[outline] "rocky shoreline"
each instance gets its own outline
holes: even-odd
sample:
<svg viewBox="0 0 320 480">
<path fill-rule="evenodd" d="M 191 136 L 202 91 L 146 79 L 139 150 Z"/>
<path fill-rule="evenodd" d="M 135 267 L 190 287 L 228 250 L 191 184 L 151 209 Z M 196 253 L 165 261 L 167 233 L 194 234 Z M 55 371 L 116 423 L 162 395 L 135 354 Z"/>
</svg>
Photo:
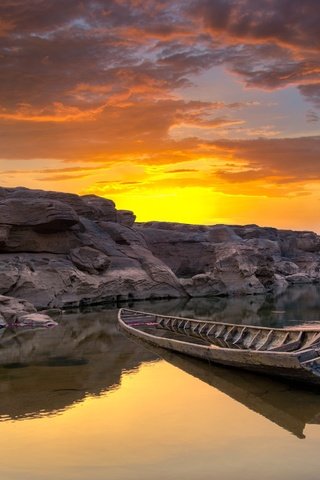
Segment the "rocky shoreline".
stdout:
<svg viewBox="0 0 320 480">
<path fill-rule="evenodd" d="M 19 188 L 0 188 L 0 295 L 24 299 L 39 309 L 76 307 L 93 304 L 147 299 L 258 294 L 283 292 L 289 285 L 319 283 L 320 279 L 320 236 L 312 232 L 303 232 L 259 227 L 255 225 L 237 226 L 216 225 L 208 226 L 161 222 L 135 223 L 135 217 L 132 211 L 117 210 L 112 201 L 92 195 L 82 196 L 71 194 Z M 2 307 L 0 298 L 0 321 Z"/>
</svg>

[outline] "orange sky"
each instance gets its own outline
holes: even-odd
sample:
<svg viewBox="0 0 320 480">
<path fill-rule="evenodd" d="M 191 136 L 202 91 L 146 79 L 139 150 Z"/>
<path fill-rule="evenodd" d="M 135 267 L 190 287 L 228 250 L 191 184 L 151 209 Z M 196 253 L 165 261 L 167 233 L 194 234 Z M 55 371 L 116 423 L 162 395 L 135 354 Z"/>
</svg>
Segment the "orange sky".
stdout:
<svg viewBox="0 0 320 480">
<path fill-rule="evenodd" d="M 288 228 L 320 230 L 318 215 L 320 200 L 320 75 L 319 36 L 320 8 L 315 0 L 260 0 L 160 0 L 94 0 L 59 2 L 52 0 L 4 0 L 0 6 L 0 147 L 1 186 L 23 186 L 81 193 L 93 193 L 114 199 L 118 208 L 133 209 L 139 220 L 165 220 L 195 223 L 254 223 Z"/>
</svg>

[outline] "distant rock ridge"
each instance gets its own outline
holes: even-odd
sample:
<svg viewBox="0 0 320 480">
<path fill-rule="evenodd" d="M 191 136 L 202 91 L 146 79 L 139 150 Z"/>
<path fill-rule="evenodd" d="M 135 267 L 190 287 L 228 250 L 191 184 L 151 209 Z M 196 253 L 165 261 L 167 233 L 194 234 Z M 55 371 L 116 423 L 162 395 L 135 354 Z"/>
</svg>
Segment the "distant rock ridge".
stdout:
<svg viewBox="0 0 320 480">
<path fill-rule="evenodd" d="M 129 210 L 117 210 L 113 201 L 92 195 L 79 196 L 74 194 L 17 188 L 0 188 L 0 295 L 22 298 L 41 308 L 64 307 L 135 299 L 257 294 L 283 291 L 290 285 L 304 284 L 320 282 L 320 237 L 312 232 L 300 232 L 260 227 L 256 225 L 236 226 L 216 225 L 210 226 L 163 222 L 135 223 L 135 215 Z"/>
</svg>

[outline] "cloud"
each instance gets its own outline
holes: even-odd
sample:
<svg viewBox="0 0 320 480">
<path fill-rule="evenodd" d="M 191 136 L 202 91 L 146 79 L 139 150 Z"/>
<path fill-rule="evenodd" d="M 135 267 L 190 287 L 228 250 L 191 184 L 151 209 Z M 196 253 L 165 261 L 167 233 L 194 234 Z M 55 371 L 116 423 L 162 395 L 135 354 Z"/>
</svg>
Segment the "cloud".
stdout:
<svg viewBox="0 0 320 480">
<path fill-rule="evenodd" d="M 81 179 L 86 178 L 91 175 L 88 173 L 86 174 L 59 174 L 44 176 L 39 178 L 40 181 L 49 182 L 56 182 L 73 180 L 77 180 Z"/>
<path fill-rule="evenodd" d="M 319 37 L 319 27 L 320 14 L 317 0 L 280 0 L 259 0 L 259 3 L 255 0 L 196 0 L 191 3 L 189 10 L 193 15 L 202 19 L 204 25 L 212 34 L 221 35 L 227 40 L 233 40 L 237 42 L 241 39 L 243 43 L 263 43 L 267 42 L 274 43 L 293 49 L 304 49 L 312 51 L 318 51 L 320 46 Z"/>
<path fill-rule="evenodd" d="M 311 110 L 306 113 L 306 120 L 307 122 L 312 124 L 313 123 L 317 123 L 320 119 L 320 115 L 314 111 Z"/>
<path fill-rule="evenodd" d="M 287 138 L 277 139 L 261 139 L 242 141 L 224 141 L 218 142 L 213 146 L 220 149 L 220 154 L 238 161 L 245 161 L 247 166 L 240 171 L 235 172 L 229 171 L 219 171 L 219 176 L 225 180 L 235 182 L 251 181 L 268 177 L 274 177 L 275 183 L 284 183 L 307 181 L 320 181 L 320 175 L 319 163 L 320 153 L 320 136 L 316 137 Z"/>
<path fill-rule="evenodd" d="M 178 168 L 176 169 L 168 170 L 165 172 L 171 174 L 182 173 L 186 173 L 195 172 L 199 171 L 197 169 L 189 168 Z"/>
<path fill-rule="evenodd" d="M 189 4 L 188 15 L 198 21 L 199 27 L 210 34 L 214 45 L 218 43 L 223 52 L 220 58 L 220 62 L 228 64 L 230 69 L 244 80 L 247 86 L 269 89 L 283 88 L 289 85 L 295 85 L 305 97 L 319 106 L 320 91 L 319 84 L 320 64 L 319 55 L 320 45 L 319 34 L 320 12 L 317 0 L 280 0 L 262 0 L 258 2 L 254 0 L 194 0 Z"/>
<path fill-rule="evenodd" d="M 307 137 L 306 132 L 312 133 L 319 118 L 320 99 L 319 10 L 318 0 L 172 0 L 85 0 L 80 2 L 76 0 L 3 0 L 0 5 L 0 59 L 0 129 L 1 157 L 7 161 L 45 159 L 52 163 L 48 169 L 30 169 L 35 178 L 47 182 L 88 180 L 103 169 L 130 163 L 144 167 L 164 166 L 165 171 L 156 181 L 156 173 L 143 174 L 139 171 L 132 177 L 125 171 L 111 179 L 113 190 L 142 188 L 149 179 L 151 185 L 178 187 L 200 185 L 234 191 L 238 188 L 248 191 L 253 189 L 286 195 L 303 193 L 306 183 L 319 181 L 319 137 Z M 246 87 L 269 91 L 294 86 L 310 103 L 302 114 L 304 124 L 294 138 L 260 138 L 265 137 L 281 137 L 281 131 L 265 109 L 263 103 L 249 97 L 243 88 L 239 98 L 216 84 L 198 96 L 210 100 L 194 100 L 189 89 L 200 74 L 216 66 L 223 67 Z M 204 159 L 210 166 L 202 173 L 184 163 Z M 13 169 L 7 175 L 19 176 L 19 169 Z M 225 92 L 224 101 L 219 98 Z"/>
<path fill-rule="evenodd" d="M 313 102 L 319 102 L 319 75 L 320 69 L 318 32 L 319 10 L 315 1 L 285 0 L 279 2 L 275 0 L 235 0 L 153 1 L 87 0 L 83 2 L 54 0 L 4 0 L 0 6 L 2 40 L 0 50 L 1 61 L 0 84 L 0 118 L 14 121 L 65 122 L 89 118 L 93 119 L 109 105 L 126 106 L 139 101 L 173 97 L 175 88 L 190 85 L 190 76 L 216 65 L 226 65 L 250 86 L 273 89 L 296 84 L 302 93 Z"/>
</svg>

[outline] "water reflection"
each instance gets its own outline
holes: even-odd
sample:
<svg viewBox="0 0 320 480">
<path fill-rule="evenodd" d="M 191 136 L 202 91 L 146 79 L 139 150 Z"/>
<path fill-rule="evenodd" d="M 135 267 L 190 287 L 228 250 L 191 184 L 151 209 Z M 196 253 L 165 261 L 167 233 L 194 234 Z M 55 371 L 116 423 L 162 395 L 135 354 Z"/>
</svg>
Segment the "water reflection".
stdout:
<svg viewBox="0 0 320 480">
<path fill-rule="evenodd" d="M 137 309 L 153 311 L 164 314 L 217 321 L 231 323 L 277 327 L 301 324 L 315 322 L 320 322 L 320 286 L 316 285 L 305 285 L 307 286 L 292 287 L 279 296 L 261 295 L 234 297 L 206 298 L 178 299 L 165 302 L 145 302 L 134 305 Z"/>
<path fill-rule="evenodd" d="M 22 330 L 2 330 L 2 336 L 0 340 L 0 408 L 0 420 L 17 419 L 55 414 L 82 400 L 88 395 L 98 395 L 119 386 L 122 372 L 137 369 L 141 362 L 153 360 L 157 357 L 141 347 L 136 346 L 119 333 L 116 324 L 116 311 L 107 310 L 88 313 L 75 313 L 64 316 L 57 328 L 52 329 Z"/>
<path fill-rule="evenodd" d="M 53 415 L 66 409 L 90 396 L 98 396 L 118 388 L 121 384 L 122 373 L 129 371 L 136 371 L 143 362 L 157 361 L 159 352 L 150 351 L 126 338 L 118 330 L 116 322 L 117 311 L 101 308 L 65 314 L 60 322 L 59 327 L 48 330 L 0 330 L 0 420 L 13 420 Z M 266 417 L 299 437 L 303 437 L 303 430 L 306 423 L 317 423 L 320 416 L 320 396 L 314 393 L 294 389 L 279 382 L 236 370 L 209 367 L 203 363 L 161 352 L 161 356 L 185 371 L 197 377 L 256 412 Z M 229 322 L 277 326 L 315 321 L 320 321 L 320 289 L 314 286 L 294 288 L 277 298 L 258 296 L 235 298 L 176 300 L 156 302 L 139 302 L 133 306 L 138 309 L 160 312 L 164 314 L 178 315 Z"/>
<path fill-rule="evenodd" d="M 263 416 L 301 439 L 305 438 L 304 431 L 306 424 L 320 424 L 320 395 L 316 392 L 301 389 L 282 381 L 249 372 L 212 365 L 202 361 L 166 351 L 149 347 L 153 351 L 159 355 L 168 362 L 220 391 L 255 412 Z"/>
</svg>

